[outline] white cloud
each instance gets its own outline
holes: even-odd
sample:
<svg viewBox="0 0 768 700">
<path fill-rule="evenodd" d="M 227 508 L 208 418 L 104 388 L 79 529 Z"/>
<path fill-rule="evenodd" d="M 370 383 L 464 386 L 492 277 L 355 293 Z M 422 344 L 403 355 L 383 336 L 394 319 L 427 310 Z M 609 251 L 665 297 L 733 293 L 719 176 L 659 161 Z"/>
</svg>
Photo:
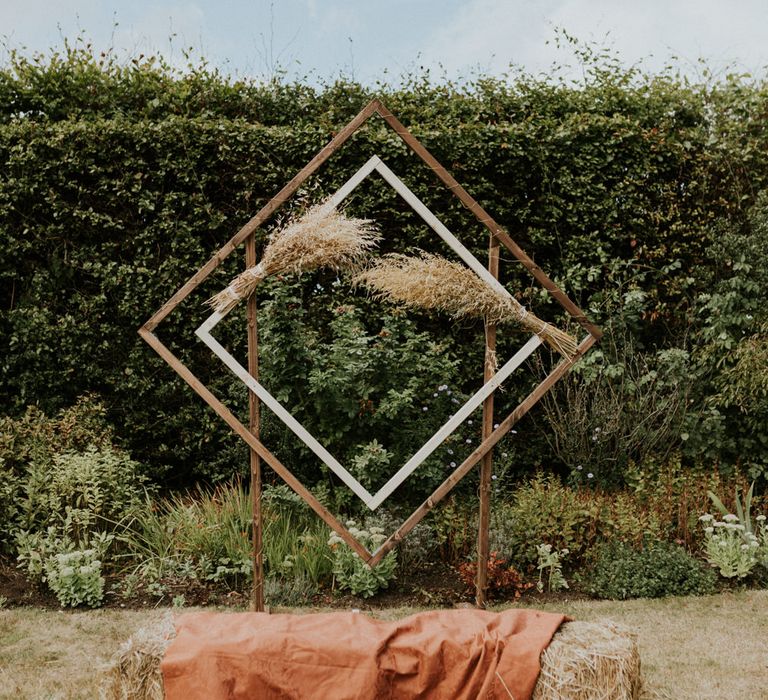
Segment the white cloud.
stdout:
<svg viewBox="0 0 768 700">
<path fill-rule="evenodd" d="M 469 0 L 430 33 L 421 51 L 426 60 L 443 64 L 449 74 L 464 73 L 473 66 L 499 73 L 511 62 L 534 72 L 548 69 L 553 62 L 574 62 L 567 53 L 557 52 L 552 41 L 557 27 L 583 41 L 592 41 L 603 47 L 615 49 L 627 65 L 641 61 L 648 70 L 660 70 L 673 55 L 679 58 L 683 67 L 695 67 L 696 59 L 704 57 L 716 69 L 728 64 L 756 72 L 768 63 L 768 45 L 766 31 L 768 24 L 768 3 L 764 0 L 738 0 L 728 3 L 717 0 L 647 0 L 643 2 L 624 0 L 518 0 L 503 2 L 496 0 Z"/>
<path fill-rule="evenodd" d="M 375 81 L 388 67 L 391 75 L 420 65 L 435 67 L 440 63 L 451 78 L 474 69 L 500 74 L 511 62 L 531 72 L 548 71 L 554 62 L 574 64 L 573 76 L 580 73 L 572 52 L 557 50 L 552 41 L 557 26 L 582 40 L 616 50 L 627 65 L 642 60 L 646 70 L 659 71 L 672 56 L 679 56 L 681 67 L 696 75 L 696 59 L 704 57 L 712 68 L 719 71 L 725 66 L 756 72 L 768 65 L 768 0 L 591 0 L 388 0 L 387 4 L 345 0 L 131 0 L 0 0 L 0 34 L 9 37 L 11 47 L 25 46 L 36 52 L 61 44 L 62 37 L 74 38 L 80 30 L 100 49 L 110 47 L 130 53 L 160 51 L 175 64 L 183 63 L 180 49 L 192 46 L 213 63 L 237 72 L 256 74 L 281 66 L 290 68 L 301 62 L 297 72 L 314 71 L 318 77 L 353 71 L 364 80 Z"/>
</svg>

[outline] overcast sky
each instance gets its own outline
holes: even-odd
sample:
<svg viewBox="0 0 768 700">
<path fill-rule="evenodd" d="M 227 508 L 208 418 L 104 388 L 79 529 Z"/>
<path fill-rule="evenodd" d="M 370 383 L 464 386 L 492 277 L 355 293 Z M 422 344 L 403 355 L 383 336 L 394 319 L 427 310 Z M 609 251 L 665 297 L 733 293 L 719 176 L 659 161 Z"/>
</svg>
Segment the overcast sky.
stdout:
<svg viewBox="0 0 768 700">
<path fill-rule="evenodd" d="M 159 51 L 177 65 L 183 64 L 182 49 L 189 47 L 232 75 L 262 77 L 282 67 L 291 77 L 309 75 L 309 81 L 343 75 L 369 83 L 382 79 L 396 80 L 399 75 L 426 66 L 455 80 L 477 71 L 501 74 L 511 63 L 533 73 L 548 70 L 553 63 L 571 63 L 573 77 L 580 72 L 570 51 L 557 48 L 554 40 L 558 27 L 581 40 L 614 50 L 627 65 L 638 63 L 648 71 L 657 72 L 671 62 L 694 79 L 701 76 L 700 58 L 718 75 L 733 71 L 765 75 L 768 64 L 768 0 L 386 0 L 131 0 L 0 0 L 0 32 L 7 46 L 41 52 L 83 32 L 99 50 L 112 47 L 121 55 Z"/>
</svg>

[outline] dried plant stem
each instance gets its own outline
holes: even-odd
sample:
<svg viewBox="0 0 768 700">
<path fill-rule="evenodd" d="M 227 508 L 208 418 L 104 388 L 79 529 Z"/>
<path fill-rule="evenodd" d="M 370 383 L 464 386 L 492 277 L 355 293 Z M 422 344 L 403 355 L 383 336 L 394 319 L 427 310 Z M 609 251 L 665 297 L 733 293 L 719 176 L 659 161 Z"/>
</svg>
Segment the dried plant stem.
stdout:
<svg viewBox="0 0 768 700">
<path fill-rule="evenodd" d="M 379 242 L 380 236 L 371 220 L 350 218 L 327 202 L 310 207 L 304 215 L 288 224 L 271 238 L 259 263 L 240 274 L 223 290 L 207 301 L 216 311 L 225 314 L 246 297 L 267 277 L 281 273 L 292 273 L 297 274 L 325 267 L 335 270 L 347 269 L 360 264 L 366 255 Z"/>
<path fill-rule="evenodd" d="M 442 310 L 456 317 L 484 318 L 493 323 L 514 322 L 540 336 L 551 348 L 567 357 L 574 356 L 578 344 L 575 338 L 537 317 L 511 296 L 504 295 L 494 289 L 467 267 L 436 255 L 422 252 L 418 257 L 395 254 L 384 256 L 373 266 L 353 276 L 353 283 L 370 288 L 376 297 L 414 308 Z"/>
</svg>

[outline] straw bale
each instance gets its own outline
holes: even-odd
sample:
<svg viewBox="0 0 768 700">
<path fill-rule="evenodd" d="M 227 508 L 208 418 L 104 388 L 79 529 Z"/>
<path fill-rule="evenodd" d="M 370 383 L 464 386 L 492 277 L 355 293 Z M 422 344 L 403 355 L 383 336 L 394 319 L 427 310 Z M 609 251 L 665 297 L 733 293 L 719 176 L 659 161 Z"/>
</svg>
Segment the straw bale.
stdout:
<svg viewBox="0 0 768 700">
<path fill-rule="evenodd" d="M 164 690 L 160 664 L 167 648 L 176 634 L 172 616 L 169 612 L 163 618 L 148 626 L 140 629 L 124 643 L 111 660 L 100 688 L 100 700 L 164 700 Z"/>
<path fill-rule="evenodd" d="M 629 629 L 606 620 L 597 622 L 572 621 L 564 623 L 540 657 L 541 671 L 532 696 L 533 700 L 635 700 L 640 697 L 641 683 L 639 650 L 635 636 Z"/>
<path fill-rule="evenodd" d="M 541 671 L 532 696 L 533 700 L 639 700 L 641 687 L 639 650 L 635 637 L 628 629 L 609 621 L 591 622 L 571 621 L 562 625 L 540 657 Z M 128 640 L 113 658 L 100 693 L 101 700 L 163 700 L 164 694 L 160 663 L 168 646 L 176 634 L 170 614 L 156 623 L 140 630 Z"/>
<path fill-rule="evenodd" d="M 287 225 L 271 237 L 258 264 L 246 270 L 231 281 L 229 286 L 207 301 L 216 311 L 227 313 L 241 300 L 250 295 L 262 280 L 270 276 L 282 273 L 298 274 L 325 267 L 338 271 L 360 265 L 365 256 L 380 240 L 379 232 L 371 220 L 350 218 L 326 201 L 311 207 L 300 218 L 289 221 Z"/>
<path fill-rule="evenodd" d="M 375 298 L 400 304 L 407 307 L 431 310 L 441 310 L 457 318 L 466 317 L 484 318 L 491 323 L 514 322 L 541 337 L 551 348 L 567 357 L 574 356 L 578 342 L 571 336 L 537 317 L 510 295 L 505 295 L 494 289 L 465 265 L 450 261 L 438 255 L 422 252 L 417 256 L 394 254 L 384 256 L 367 269 L 355 275 L 352 280 L 354 284 L 365 286 L 373 292 Z"/>
</svg>

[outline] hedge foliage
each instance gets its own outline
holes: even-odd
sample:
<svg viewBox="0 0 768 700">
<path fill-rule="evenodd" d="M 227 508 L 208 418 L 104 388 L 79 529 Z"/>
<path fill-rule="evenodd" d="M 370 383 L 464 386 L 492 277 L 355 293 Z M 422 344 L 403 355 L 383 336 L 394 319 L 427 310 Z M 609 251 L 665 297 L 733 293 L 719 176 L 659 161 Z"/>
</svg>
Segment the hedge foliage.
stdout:
<svg viewBox="0 0 768 700">
<path fill-rule="evenodd" d="M 6 414 L 21 415 L 29 403 L 53 413 L 90 391 L 104 398 L 119 436 L 134 457 L 150 465 L 156 478 L 178 483 L 201 477 L 217 479 L 245 466 L 244 449 L 219 420 L 136 335 L 136 329 L 374 96 L 373 89 L 342 81 L 319 88 L 277 81 L 265 84 L 233 81 L 203 67 L 176 74 L 154 58 L 122 63 L 77 47 L 60 54 L 30 59 L 15 55 L 0 72 L 0 332 L 3 342 L 0 391 Z M 697 300 L 733 272 L 711 249 L 726 224 L 735 236 L 749 231 L 749 212 L 768 185 L 768 86 L 736 78 L 712 85 L 690 85 L 673 76 L 650 77 L 595 64 L 580 87 L 521 75 L 513 79 L 480 79 L 468 86 L 432 83 L 417 76 L 401 87 L 382 87 L 374 92 L 507 230 L 599 323 L 631 306 L 637 315 L 631 329 L 642 349 L 682 348 L 696 323 Z M 282 386 L 298 414 L 310 424 L 329 413 L 320 399 L 323 389 L 345 373 L 331 360 L 353 336 L 372 346 L 391 313 L 321 273 L 263 292 L 265 381 L 277 393 Z M 310 181 L 305 197 L 314 200 L 338 187 L 371 153 L 377 153 L 480 256 L 488 244 L 482 229 L 381 121 L 372 121 Z M 440 366 L 458 395 L 471 389 L 481 368 L 482 335 L 475 326 L 445 326 L 445 320 L 427 316 L 397 329 L 404 367 Z M 159 328 L 158 335 L 242 414 L 246 396 L 190 334 L 207 313 L 201 303 L 239 270 L 243 259 L 235 254 Z M 349 203 L 353 211 L 377 219 L 386 235 L 384 251 L 416 247 L 439 250 L 433 236 L 388 188 L 374 180 L 362 186 Z M 354 386 L 335 383 L 335 392 L 353 398 L 349 412 L 382 402 L 392 387 L 380 371 L 395 364 L 393 356 L 361 367 Z M 402 445 L 427 430 L 418 417 L 438 380 L 430 376 L 391 415 L 397 425 L 411 427 Z M 557 311 L 516 266 L 508 263 L 503 280 L 542 315 L 554 319 Z M 540 434 L 518 450 L 519 468 L 526 468 L 549 454 Z M 265 430 L 286 454 L 306 455 L 268 418 Z M 348 460 L 379 461 L 373 427 L 363 448 L 349 449 Z M 218 333 L 237 352 L 244 353 L 242 326 L 232 320 Z M 354 417 L 344 413 L 323 428 L 331 441 Z M 521 383 L 501 400 L 511 405 L 527 386 Z"/>
</svg>

